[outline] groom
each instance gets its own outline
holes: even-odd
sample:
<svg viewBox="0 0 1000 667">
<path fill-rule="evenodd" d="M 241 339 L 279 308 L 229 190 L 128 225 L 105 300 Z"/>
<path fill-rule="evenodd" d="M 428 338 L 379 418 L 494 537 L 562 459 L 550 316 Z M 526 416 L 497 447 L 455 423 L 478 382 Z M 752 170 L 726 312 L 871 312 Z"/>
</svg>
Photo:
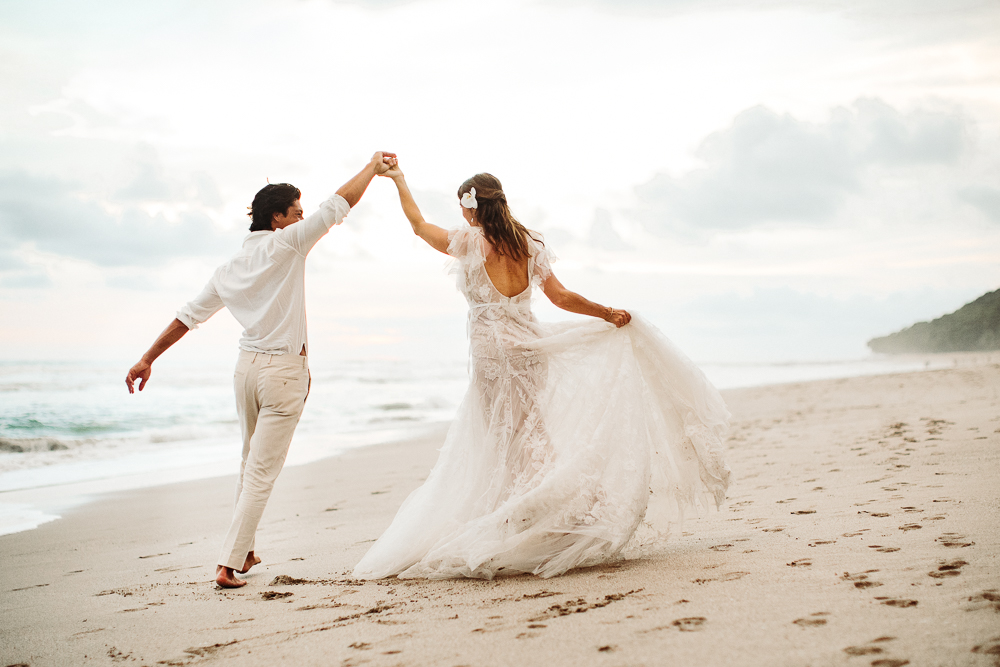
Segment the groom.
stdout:
<svg viewBox="0 0 1000 667">
<path fill-rule="evenodd" d="M 151 375 L 151 363 L 183 336 L 226 306 L 244 328 L 234 380 L 237 407 L 243 436 L 242 461 L 236 489 L 236 509 L 218 561 L 215 581 L 223 588 L 237 588 L 247 583 L 236 577 L 262 561 L 254 554 L 254 535 L 277 476 L 282 467 L 310 387 L 304 292 L 304 264 L 307 253 L 334 225 L 339 224 L 361 197 L 375 175 L 387 172 L 395 162 L 395 154 L 377 151 L 365 168 L 321 204 L 318 211 L 304 219 L 299 190 L 290 184 L 270 184 L 259 191 L 252 202 L 250 232 L 239 251 L 216 271 L 199 296 L 184 306 L 125 378 L 130 394 L 137 379 L 141 392 Z"/>
</svg>

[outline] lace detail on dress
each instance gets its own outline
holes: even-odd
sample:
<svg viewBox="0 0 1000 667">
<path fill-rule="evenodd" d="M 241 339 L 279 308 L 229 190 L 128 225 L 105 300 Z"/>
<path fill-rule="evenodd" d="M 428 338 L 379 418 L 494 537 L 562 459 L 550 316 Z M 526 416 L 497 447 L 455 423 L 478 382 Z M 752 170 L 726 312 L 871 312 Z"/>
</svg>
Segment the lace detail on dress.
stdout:
<svg viewBox="0 0 1000 667">
<path fill-rule="evenodd" d="M 469 305 L 470 387 L 426 484 L 410 494 L 391 525 L 355 569 L 356 577 L 492 577 L 499 572 L 531 572 L 545 577 L 617 557 L 624 548 L 660 541 L 688 507 L 697 509 L 722 502 L 730 476 L 722 457 L 721 437 L 729 418 L 722 399 L 700 371 L 657 330 L 635 314 L 631 324 L 619 330 L 598 320 L 542 325 L 529 308 L 532 294 L 551 274 L 552 253 L 539 242 L 530 241 L 529 286 L 521 294 L 507 298 L 494 287 L 484 267 L 489 247 L 480 228 L 466 227 L 449 233 L 450 269 Z"/>
</svg>

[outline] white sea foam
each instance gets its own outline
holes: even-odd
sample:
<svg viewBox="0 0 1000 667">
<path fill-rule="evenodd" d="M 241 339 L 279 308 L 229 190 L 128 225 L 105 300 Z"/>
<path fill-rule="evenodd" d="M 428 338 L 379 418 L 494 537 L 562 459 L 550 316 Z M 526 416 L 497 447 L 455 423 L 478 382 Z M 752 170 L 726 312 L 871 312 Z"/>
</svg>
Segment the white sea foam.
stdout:
<svg viewBox="0 0 1000 667">
<path fill-rule="evenodd" d="M 10 534 L 33 529 L 40 525 L 61 518 L 57 515 L 46 513 L 25 504 L 0 503 L 0 535 Z"/>
</svg>

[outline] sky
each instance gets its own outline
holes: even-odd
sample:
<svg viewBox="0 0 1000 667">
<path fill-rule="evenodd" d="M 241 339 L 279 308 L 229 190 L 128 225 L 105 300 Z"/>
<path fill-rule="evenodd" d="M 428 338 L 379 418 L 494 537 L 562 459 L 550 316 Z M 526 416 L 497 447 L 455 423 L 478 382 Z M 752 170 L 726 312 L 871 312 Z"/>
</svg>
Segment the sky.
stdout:
<svg viewBox="0 0 1000 667">
<path fill-rule="evenodd" d="M 598 302 L 644 314 L 699 362 L 809 361 L 864 358 L 868 339 L 956 309 L 1000 284 L 1000 40 L 1000 3 L 990 0 L 781 1 L 609 0 L 442 1 L 432 0 L 143 1 L 0 0 L 0 266 L 0 360 L 136 359 L 246 236 L 248 203 L 267 181 L 297 184 L 307 213 L 360 169 L 375 150 L 395 151 L 427 219 L 447 228 L 463 224 L 455 192 L 465 178 L 484 170 L 501 179 L 516 217 L 541 233 L 559 258 L 554 270 L 564 284 Z M 307 263 L 308 318 L 313 359 L 460 358 L 465 355 L 465 307 L 441 256 L 410 234 L 390 180 L 377 179 L 345 221 L 318 244 Z M 240 327 L 224 310 L 167 354 L 180 361 L 234 356 Z M 536 309 L 541 319 L 569 318 L 541 298 Z"/>
</svg>

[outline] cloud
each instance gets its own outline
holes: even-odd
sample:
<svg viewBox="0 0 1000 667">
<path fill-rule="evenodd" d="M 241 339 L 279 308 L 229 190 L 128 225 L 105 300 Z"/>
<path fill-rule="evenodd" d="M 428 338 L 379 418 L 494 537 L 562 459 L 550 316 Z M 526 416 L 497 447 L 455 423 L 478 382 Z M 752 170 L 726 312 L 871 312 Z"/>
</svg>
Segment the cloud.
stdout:
<svg viewBox="0 0 1000 667">
<path fill-rule="evenodd" d="M 625 242 L 613 226 L 611 213 L 607 210 L 602 208 L 597 208 L 589 232 L 589 244 L 594 247 L 615 251 L 632 250 L 633 246 Z"/>
<path fill-rule="evenodd" d="M 456 195 L 435 190 L 417 190 L 413 194 L 420 207 L 425 219 L 434 224 L 447 228 L 452 228 L 465 223 L 461 217 L 459 200 Z"/>
<path fill-rule="evenodd" d="M 216 182 L 208 173 L 200 171 L 190 175 L 190 182 L 185 182 L 168 178 L 157 152 L 151 145 L 139 143 L 133 151 L 130 169 L 133 176 L 129 182 L 115 193 L 114 198 L 119 201 L 136 203 L 141 202 L 178 202 L 199 203 L 210 208 L 222 207 L 223 201 Z"/>
<path fill-rule="evenodd" d="M 1000 222 L 1000 188 L 989 186 L 969 186 L 959 190 L 957 194 L 960 200 L 973 206 L 979 210 L 989 219 L 994 222 Z"/>
<path fill-rule="evenodd" d="M 332 4 L 339 5 L 358 6 L 368 10 L 374 10 L 378 11 L 395 9 L 401 7 L 427 1 L 425 0 L 330 0 Z"/>
<path fill-rule="evenodd" d="M 37 267 L 29 265 L 15 252 L 8 250 L 0 250 L 0 288 L 26 288 L 49 287 L 53 283 L 45 271 Z"/>
<path fill-rule="evenodd" d="M 978 18 L 996 17 L 998 13 L 995 3 L 983 0 L 883 0 L 877 4 L 866 0 L 757 0 L 750 4 L 743 0 L 582 0 L 540 0 L 545 4 L 577 7 L 583 4 L 614 13 L 636 13 L 648 15 L 671 15 L 695 12 L 732 10 L 783 10 L 787 9 L 842 13 L 867 20 L 908 19 L 940 24 L 962 22 Z M 379 0 L 371 0 L 371 4 L 377 4 Z"/>
<path fill-rule="evenodd" d="M 124 187 L 115 192 L 115 199 L 126 201 L 161 201 L 171 199 L 173 189 L 166 179 L 163 167 L 153 149 L 148 146 L 140 145 L 137 149 L 132 168 L 134 175 L 133 179 Z"/>
<path fill-rule="evenodd" d="M 12 244 L 31 244 L 39 250 L 67 257 L 85 260 L 104 266 L 145 266 L 162 263 L 176 257 L 213 255 L 225 252 L 230 245 L 216 232 L 210 219 L 204 213 L 190 212 L 181 214 L 176 222 L 169 221 L 162 215 L 152 215 L 135 206 L 125 206 L 120 214 L 113 214 L 93 201 L 85 199 L 77 186 L 57 179 L 39 177 L 20 171 L 0 172 L 0 233 Z"/>
<path fill-rule="evenodd" d="M 0 287 L 12 289 L 33 289 L 48 288 L 53 286 L 53 281 L 46 273 L 36 270 L 25 272 L 16 272 L 8 275 L 3 273 L 0 268 Z"/>
<path fill-rule="evenodd" d="M 758 106 L 739 113 L 731 127 L 708 136 L 694 153 L 706 166 L 678 176 L 661 173 L 635 190 L 642 207 L 638 215 L 650 231 L 661 232 L 680 228 L 721 229 L 743 228 L 762 223 L 822 223 L 832 219 L 852 195 L 863 193 L 872 167 L 895 169 L 956 163 L 967 143 L 966 119 L 957 113 L 918 111 L 903 113 L 878 100 L 861 99 L 850 108 L 837 108 L 825 123 L 811 123 Z"/>
<path fill-rule="evenodd" d="M 4 272 L 23 269 L 28 267 L 15 253 L 5 250 L 0 250 L 0 272 Z"/>
<path fill-rule="evenodd" d="M 863 358 L 870 354 L 865 344 L 872 337 L 897 330 L 921 319 L 932 319 L 953 310 L 979 295 L 980 291 L 952 287 L 937 289 L 915 287 L 879 297 L 863 294 L 840 298 L 803 291 L 790 287 L 755 287 L 745 293 L 729 292 L 703 296 L 654 314 L 663 322 L 665 332 L 689 354 L 702 361 L 747 361 L 770 362 Z"/>
</svg>

